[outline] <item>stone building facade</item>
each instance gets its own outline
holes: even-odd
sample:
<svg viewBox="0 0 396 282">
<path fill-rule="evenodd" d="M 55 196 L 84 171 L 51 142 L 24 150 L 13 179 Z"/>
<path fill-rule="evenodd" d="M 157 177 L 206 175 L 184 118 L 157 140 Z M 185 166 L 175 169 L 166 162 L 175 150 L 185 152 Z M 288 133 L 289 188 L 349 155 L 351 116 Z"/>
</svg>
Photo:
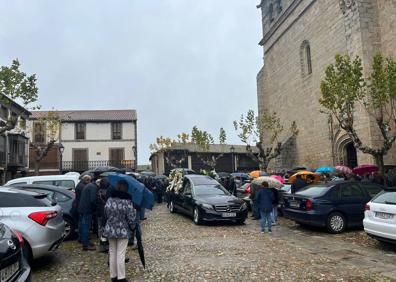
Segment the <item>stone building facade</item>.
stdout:
<svg viewBox="0 0 396 282">
<path fill-rule="evenodd" d="M 335 54 L 345 54 L 362 57 L 365 74 L 369 72 L 373 57 L 378 51 L 387 57 L 396 58 L 396 0 L 262 0 L 257 7 L 261 9 L 262 15 L 263 38 L 260 43 L 264 51 L 264 65 L 257 76 L 258 99 L 259 113 L 266 109 L 277 112 L 283 122 L 288 124 L 295 119 L 299 129 L 299 134 L 287 152 L 293 155 L 293 165 L 316 166 L 344 164 L 351 166 L 373 162 L 371 156 L 356 151 L 350 139 L 329 116 L 321 112 L 319 101 L 321 95 L 320 86 L 326 66 L 334 62 Z M 379 141 L 375 126 L 363 109 L 357 109 L 356 118 L 358 132 L 367 144 L 372 145 Z M 396 165 L 396 151 L 393 147 L 393 151 L 388 154 L 385 161 L 389 165 Z M 286 164 L 280 159 L 270 164 L 274 167 L 288 167 L 292 164 Z"/>
</svg>

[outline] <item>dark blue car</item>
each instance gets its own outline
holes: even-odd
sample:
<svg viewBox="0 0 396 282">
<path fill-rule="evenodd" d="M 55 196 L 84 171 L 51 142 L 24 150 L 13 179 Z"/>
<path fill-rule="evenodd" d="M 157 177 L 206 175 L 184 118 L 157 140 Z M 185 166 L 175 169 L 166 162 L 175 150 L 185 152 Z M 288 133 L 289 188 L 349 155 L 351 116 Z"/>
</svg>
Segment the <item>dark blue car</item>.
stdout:
<svg viewBox="0 0 396 282">
<path fill-rule="evenodd" d="M 342 233 L 347 227 L 362 226 L 364 217 L 365 205 L 376 195 L 384 189 L 384 187 L 373 183 L 357 182 L 337 181 L 305 187 L 296 193 L 284 196 L 284 206 L 283 210 L 284 216 L 298 223 L 308 225 L 322 227 L 326 227 L 330 233 Z"/>
</svg>

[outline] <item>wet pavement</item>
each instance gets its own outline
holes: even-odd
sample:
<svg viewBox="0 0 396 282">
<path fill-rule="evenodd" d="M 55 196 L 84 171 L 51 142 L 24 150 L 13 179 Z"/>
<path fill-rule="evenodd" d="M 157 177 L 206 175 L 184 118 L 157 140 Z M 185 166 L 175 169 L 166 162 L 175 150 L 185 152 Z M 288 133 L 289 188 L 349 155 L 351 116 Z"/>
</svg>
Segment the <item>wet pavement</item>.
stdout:
<svg viewBox="0 0 396 282">
<path fill-rule="evenodd" d="M 320 230 L 303 228 L 287 220 L 282 220 L 280 226 L 275 226 L 272 234 L 260 234 L 257 221 L 248 220 L 246 225 L 226 224 L 215 224 L 196 226 L 191 219 L 179 214 L 170 214 L 164 205 L 156 207 L 153 212 L 148 213 L 148 219 L 142 224 L 143 231 L 147 268 L 143 269 L 140 263 L 137 251 L 129 249 L 127 256 L 131 259 L 127 266 L 128 278 L 132 281 L 393 281 L 396 276 L 396 249 L 378 243 L 365 235 L 362 231 L 356 230 L 340 235 L 331 235 Z M 77 242 L 72 241 L 64 243 L 56 253 L 34 262 L 32 281 L 109 281 L 107 262 L 107 255 L 99 252 L 82 252 Z"/>
</svg>

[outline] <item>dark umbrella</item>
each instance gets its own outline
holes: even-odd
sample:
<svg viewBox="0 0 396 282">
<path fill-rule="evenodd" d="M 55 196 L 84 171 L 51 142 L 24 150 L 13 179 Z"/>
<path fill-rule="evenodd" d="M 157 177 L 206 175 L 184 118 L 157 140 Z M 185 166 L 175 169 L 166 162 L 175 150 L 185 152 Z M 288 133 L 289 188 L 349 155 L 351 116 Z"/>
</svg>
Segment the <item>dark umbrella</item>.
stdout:
<svg viewBox="0 0 396 282">
<path fill-rule="evenodd" d="M 142 240 L 142 235 L 141 231 L 140 226 L 139 224 L 136 224 L 135 237 L 136 235 L 137 242 L 137 246 L 140 258 L 141 261 L 144 268 L 145 268 L 146 264 L 145 263 L 145 258 L 143 245 Z"/>
</svg>

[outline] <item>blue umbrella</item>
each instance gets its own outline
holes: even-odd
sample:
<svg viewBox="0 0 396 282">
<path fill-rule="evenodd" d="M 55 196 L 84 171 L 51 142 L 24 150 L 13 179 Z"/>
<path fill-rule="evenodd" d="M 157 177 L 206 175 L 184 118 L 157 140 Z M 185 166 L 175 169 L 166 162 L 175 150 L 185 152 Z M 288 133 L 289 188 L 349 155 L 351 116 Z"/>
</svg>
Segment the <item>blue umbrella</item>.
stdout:
<svg viewBox="0 0 396 282">
<path fill-rule="evenodd" d="M 152 209 L 154 205 L 154 196 L 152 192 L 149 189 L 145 188 L 144 187 L 143 199 L 141 205 L 141 207 L 148 209 Z"/>
<path fill-rule="evenodd" d="M 109 175 L 107 178 L 109 182 L 113 187 L 117 187 L 117 183 L 120 181 L 126 181 L 128 184 L 128 193 L 132 196 L 132 200 L 134 204 L 141 206 L 145 189 L 144 185 L 139 182 L 131 176 L 122 174 L 112 174 L 114 175 Z"/>
<path fill-rule="evenodd" d="M 323 166 L 319 168 L 315 171 L 318 173 L 329 173 L 335 171 L 335 168 L 328 166 Z"/>
</svg>

